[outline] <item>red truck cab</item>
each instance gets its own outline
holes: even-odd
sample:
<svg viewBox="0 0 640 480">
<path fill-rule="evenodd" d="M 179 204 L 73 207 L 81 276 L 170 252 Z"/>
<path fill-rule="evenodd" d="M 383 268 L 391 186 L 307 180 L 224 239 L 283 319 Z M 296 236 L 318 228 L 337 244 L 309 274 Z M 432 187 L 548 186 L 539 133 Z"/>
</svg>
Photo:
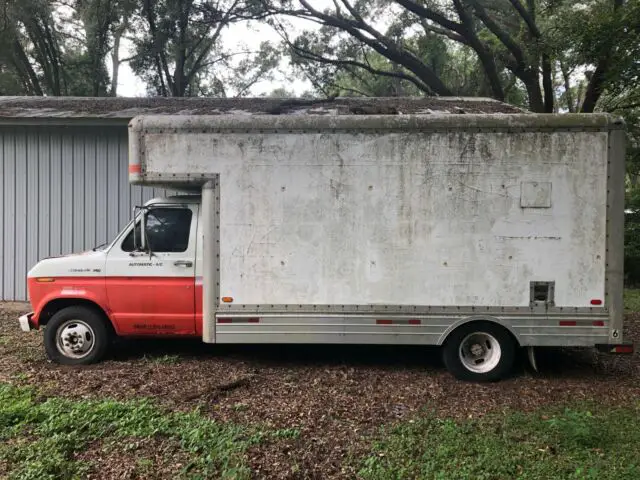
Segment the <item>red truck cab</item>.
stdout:
<svg viewBox="0 0 640 480">
<path fill-rule="evenodd" d="M 110 336 L 153 336 L 157 335 L 190 336 L 201 335 L 201 310 L 202 300 L 201 283 L 198 279 L 198 249 L 201 245 L 198 236 L 199 196 L 183 196 L 149 201 L 137 211 L 135 221 L 130 222 L 112 242 L 87 252 L 43 259 L 28 272 L 28 290 L 33 312 L 19 318 L 21 329 L 27 331 L 45 326 L 45 345 L 49 358 L 60 363 L 79 364 L 97 362 L 105 353 Z M 140 228 L 142 221 L 146 225 L 143 233 Z"/>
</svg>

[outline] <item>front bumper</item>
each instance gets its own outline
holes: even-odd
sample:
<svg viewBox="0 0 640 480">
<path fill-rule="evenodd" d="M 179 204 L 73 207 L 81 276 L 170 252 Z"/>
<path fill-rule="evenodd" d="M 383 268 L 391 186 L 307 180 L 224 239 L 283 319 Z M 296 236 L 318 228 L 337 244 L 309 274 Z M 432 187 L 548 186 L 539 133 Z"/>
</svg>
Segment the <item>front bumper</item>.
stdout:
<svg viewBox="0 0 640 480">
<path fill-rule="evenodd" d="M 35 328 L 32 323 L 31 320 L 35 313 L 31 312 L 19 317 L 19 321 L 20 327 L 23 331 L 28 332 L 31 330 L 35 329 Z"/>
</svg>

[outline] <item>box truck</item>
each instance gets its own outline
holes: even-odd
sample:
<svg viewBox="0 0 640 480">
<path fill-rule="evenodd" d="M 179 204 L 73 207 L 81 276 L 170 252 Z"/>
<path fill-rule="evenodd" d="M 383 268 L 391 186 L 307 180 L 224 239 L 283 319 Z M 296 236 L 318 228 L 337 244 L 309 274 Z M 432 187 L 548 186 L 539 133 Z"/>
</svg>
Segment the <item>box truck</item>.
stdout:
<svg viewBox="0 0 640 480">
<path fill-rule="evenodd" d="M 87 364 L 101 359 L 112 336 L 196 336 L 208 343 L 382 344 L 440 346 L 447 369 L 459 379 L 479 381 L 498 380 L 511 372 L 518 350 L 544 346 L 597 347 L 609 352 L 630 353 L 633 347 L 623 340 L 624 127 L 620 121 L 607 115 L 470 114 L 430 115 L 333 114 L 265 115 L 143 115 L 129 123 L 129 176 L 132 183 L 162 186 L 185 194 L 150 201 L 136 209 L 132 220 L 108 246 L 87 253 L 43 260 L 27 274 L 33 312 L 19 319 L 24 330 L 45 326 L 45 346 L 50 359 L 65 364 Z"/>
</svg>

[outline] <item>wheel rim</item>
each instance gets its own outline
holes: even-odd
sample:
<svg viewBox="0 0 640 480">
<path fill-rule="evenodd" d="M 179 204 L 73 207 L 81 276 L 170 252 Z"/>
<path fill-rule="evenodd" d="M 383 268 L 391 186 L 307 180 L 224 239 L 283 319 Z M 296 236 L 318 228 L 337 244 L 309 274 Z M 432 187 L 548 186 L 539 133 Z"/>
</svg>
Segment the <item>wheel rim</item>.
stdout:
<svg viewBox="0 0 640 480">
<path fill-rule="evenodd" d="M 459 358 L 464 367 L 470 371 L 476 373 L 487 373 L 494 369 L 498 364 L 501 358 L 501 346 L 493 335 L 483 332 L 475 332 L 466 336 L 460 344 L 459 351 Z"/>
<path fill-rule="evenodd" d="M 83 358 L 90 354 L 94 347 L 95 343 L 95 337 L 93 329 L 85 322 L 81 320 L 68 320 L 59 327 L 56 334 L 56 344 L 58 351 L 66 357 L 78 359 Z"/>
</svg>

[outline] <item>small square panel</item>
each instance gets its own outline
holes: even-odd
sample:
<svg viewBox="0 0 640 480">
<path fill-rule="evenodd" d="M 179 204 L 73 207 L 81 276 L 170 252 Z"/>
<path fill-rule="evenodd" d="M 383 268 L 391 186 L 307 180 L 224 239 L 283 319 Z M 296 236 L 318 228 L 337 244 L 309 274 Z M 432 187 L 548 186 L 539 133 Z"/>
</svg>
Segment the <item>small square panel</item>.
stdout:
<svg viewBox="0 0 640 480">
<path fill-rule="evenodd" d="M 520 206 L 523 208 L 551 208 L 551 182 L 521 182 L 521 193 Z"/>
</svg>

